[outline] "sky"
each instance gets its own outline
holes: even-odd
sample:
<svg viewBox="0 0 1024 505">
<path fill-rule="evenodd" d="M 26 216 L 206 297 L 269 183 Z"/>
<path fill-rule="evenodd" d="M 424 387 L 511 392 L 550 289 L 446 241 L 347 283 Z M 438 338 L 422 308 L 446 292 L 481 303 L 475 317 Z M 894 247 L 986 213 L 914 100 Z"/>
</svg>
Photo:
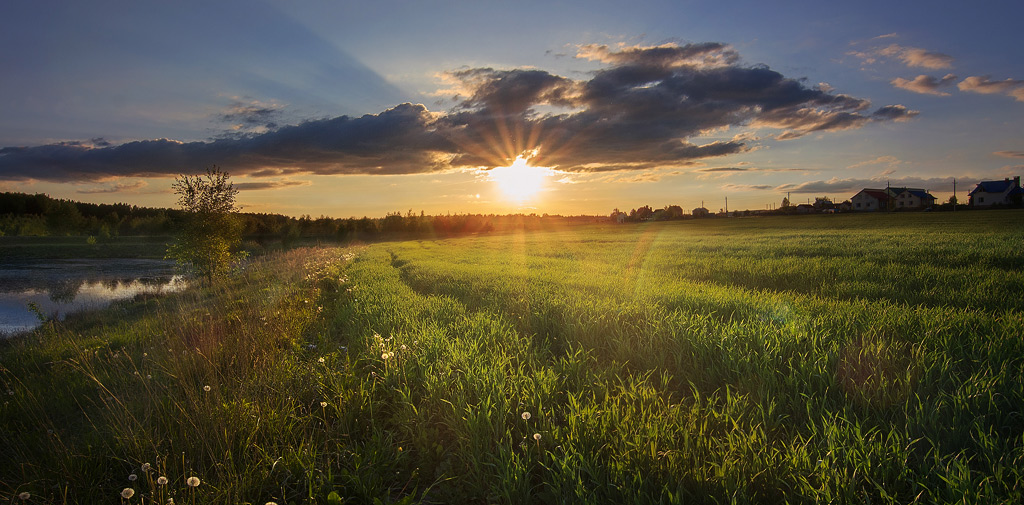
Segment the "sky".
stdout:
<svg viewBox="0 0 1024 505">
<path fill-rule="evenodd" d="M 843 202 L 865 187 L 906 186 L 927 189 L 942 202 L 952 194 L 954 178 L 961 202 L 976 182 L 1016 176 L 1024 172 L 1024 52 L 1020 32 L 1024 3 L 1017 1 L 798 2 L 646 1 L 417 1 L 237 0 L 160 2 L 12 0 L 0 7 L 0 189 L 85 201 L 174 207 L 173 178 L 216 166 L 232 175 L 244 211 L 334 217 L 382 216 L 389 212 L 602 214 L 644 206 L 722 209 L 761 209 L 824 197 Z"/>
</svg>

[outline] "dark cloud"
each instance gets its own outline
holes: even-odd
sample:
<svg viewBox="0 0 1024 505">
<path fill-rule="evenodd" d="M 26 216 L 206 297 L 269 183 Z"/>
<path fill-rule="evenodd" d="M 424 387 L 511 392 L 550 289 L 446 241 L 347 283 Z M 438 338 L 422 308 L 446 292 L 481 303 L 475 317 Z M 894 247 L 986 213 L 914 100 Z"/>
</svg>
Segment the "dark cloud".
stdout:
<svg viewBox="0 0 1024 505">
<path fill-rule="evenodd" d="M 726 184 L 722 186 L 722 189 L 728 191 L 732 191 L 769 190 L 775 187 L 771 185 L 757 185 L 735 184 Z"/>
<path fill-rule="evenodd" d="M 698 160 L 749 151 L 748 138 L 697 144 L 703 132 L 733 128 L 769 128 L 783 130 L 777 139 L 796 138 L 810 133 L 858 128 L 871 122 L 901 120 L 917 114 L 899 105 L 886 106 L 869 113 L 870 101 L 832 92 L 830 87 L 808 87 L 765 66 L 741 66 L 736 52 L 722 43 L 613 48 L 583 45 L 577 56 L 606 64 L 580 81 L 535 69 L 496 70 L 489 68 L 462 69 L 448 74 L 459 104 L 446 114 L 428 111 L 424 105 L 405 103 L 377 114 L 354 117 L 342 116 L 279 127 L 274 122 L 279 107 L 254 102 L 234 104 L 221 118 L 244 126 L 262 126 L 265 130 L 203 142 L 182 142 L 166 139 L 144 140 L 117 145 L 70 143 L 0 149 L 0 180 L 42 179 L 55 181 L 96 180 L 114 176 L 166 176 L 199 172 L 214 163 L 235 175 L 274 177 L 303 174 L 404 174 L 503 166 L 525 153 L 533 153 L 533 164 L 575 172 L 602 172 L 691 166 Z"/>
<path fill-rule="evenodd" d="M 740 172 L 752 170 L 750 168 L 738 167 L 711 167 L 697 170 L 699 172 L 706 172 L 710 173 L 719 172 Z"/>
<path fill-rule="evenodd" d="M 304 186 L 311 185 L 312 181 L 292 180 L 280 180 L 276 181 L 242 182 L 233 184 L 233 188 L 240 190 L 255 190 L 278 189 L 289 187 Z"/>
<path fill-rule="evenodd" d="M 927 94 L 939 96 L 949 96 L 950 94 L 939 89 L 942 87 L 952 85 L 957 78 L 955 74 L 948 74 L 940 79 L 932 76 L 924 75 L 920 75 L 912 80 L 908 80 L 903 78 L 897 78 L 891 81 L 892 85 L 898 88 L 922 94 Z"/>
<path fill-rule="evenodd" d="M 1024 158 L 1024 151 L 998 151 L 993 153 L 998 156 L 1012 158 Z"/>
</svg>

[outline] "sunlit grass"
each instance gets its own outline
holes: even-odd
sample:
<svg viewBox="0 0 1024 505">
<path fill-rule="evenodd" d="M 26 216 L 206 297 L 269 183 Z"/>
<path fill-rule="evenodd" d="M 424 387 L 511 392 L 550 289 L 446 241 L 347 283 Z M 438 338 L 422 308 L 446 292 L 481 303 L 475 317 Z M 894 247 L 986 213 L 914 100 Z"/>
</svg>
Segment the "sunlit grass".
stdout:
<svg viewBox="0 0 1024 505">
<path fill-rule="evenodd" d="M 585 227 L 570 231 L 377 244 L 361 249 L 306 249 L 265 258 L 229 282 L 71 318 L 1 348 L 0 452 L 13 464 L 0 464 L 0 500 L 14 501 L 22 492 L 41 502 L 112 502 L 131 488 L 130 502 L 261 503 L 409 503 L 785 503 L 1012 503 L 1024 500 L 1024 362 L 1022 280 L 1024 233 L 1018 211 L 958 215 L 836 216 Z"/>
</svg>

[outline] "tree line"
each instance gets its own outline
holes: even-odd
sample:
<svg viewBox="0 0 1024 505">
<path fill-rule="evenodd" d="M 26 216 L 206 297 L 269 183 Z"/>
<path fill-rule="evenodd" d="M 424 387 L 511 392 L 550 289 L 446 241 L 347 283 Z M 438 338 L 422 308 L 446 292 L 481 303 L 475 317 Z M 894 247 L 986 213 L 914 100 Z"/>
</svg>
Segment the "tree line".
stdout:
<svg viewBox="0 0 1024 505">
<path fill-rule="evenodd" d="M 339 241 L 361 240 L 368 241 L 390 238 L 421 238 L 505 231 L 554 229 L 568 224 L 607 221 L 607 216 L 570 216 L 527 214 L 498 215 L 492 214 L 462 214 L 428 215 L 423 212 L 415 213 L 410 209 L 405 212 L 395 211 L 380 217 L 356 217 L 342 218 L 302 216 L 294 217 L 279 214 L 239 212 L 235 214 L 241 237 L 258 243 L 281 241 L 286 243 L 306 240 Z M 102 239 L 117 236 L 140 236 L 173 235 L 185 225 L 188 215 L 183 209 L 151 208 L 120 203 L 112 204 L 96 204 L 53 198 L 47 195 L 6 192 L 0 194 L 0 236 L 90 236 Z"/>
</svg>

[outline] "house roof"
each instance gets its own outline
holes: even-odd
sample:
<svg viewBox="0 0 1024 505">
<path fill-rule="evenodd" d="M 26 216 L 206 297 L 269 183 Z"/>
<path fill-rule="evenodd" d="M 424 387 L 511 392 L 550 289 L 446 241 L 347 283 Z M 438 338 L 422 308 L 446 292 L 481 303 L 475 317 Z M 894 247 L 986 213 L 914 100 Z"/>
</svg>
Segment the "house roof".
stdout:
<svg viewBox="0 0 1024 505">
<path fill-rule="evenodd" d="M 1014 186 L 1016 186 L 1016 181 L 1012 180 L 1005 180 L 1001 181 L 980 181 L 977 185 L 968 195 L 972 195 L 978 192 L 993 193 L 1002 193 Z"/>
<path fill-rule="evenodd" d="M 922 199 L 928 199 L 935 200 L 935 197 L 929 193 L 925 191 L 915 190 L 910 190 L 910 193 L 915 196 Z"/>
<path fill-rule="evenodd" d="M 886 201 L 889 199 L 889 195 L 883 190 L 864 189 L 860 192 L 874 198 L 880 201 Z"/>
</svg>

